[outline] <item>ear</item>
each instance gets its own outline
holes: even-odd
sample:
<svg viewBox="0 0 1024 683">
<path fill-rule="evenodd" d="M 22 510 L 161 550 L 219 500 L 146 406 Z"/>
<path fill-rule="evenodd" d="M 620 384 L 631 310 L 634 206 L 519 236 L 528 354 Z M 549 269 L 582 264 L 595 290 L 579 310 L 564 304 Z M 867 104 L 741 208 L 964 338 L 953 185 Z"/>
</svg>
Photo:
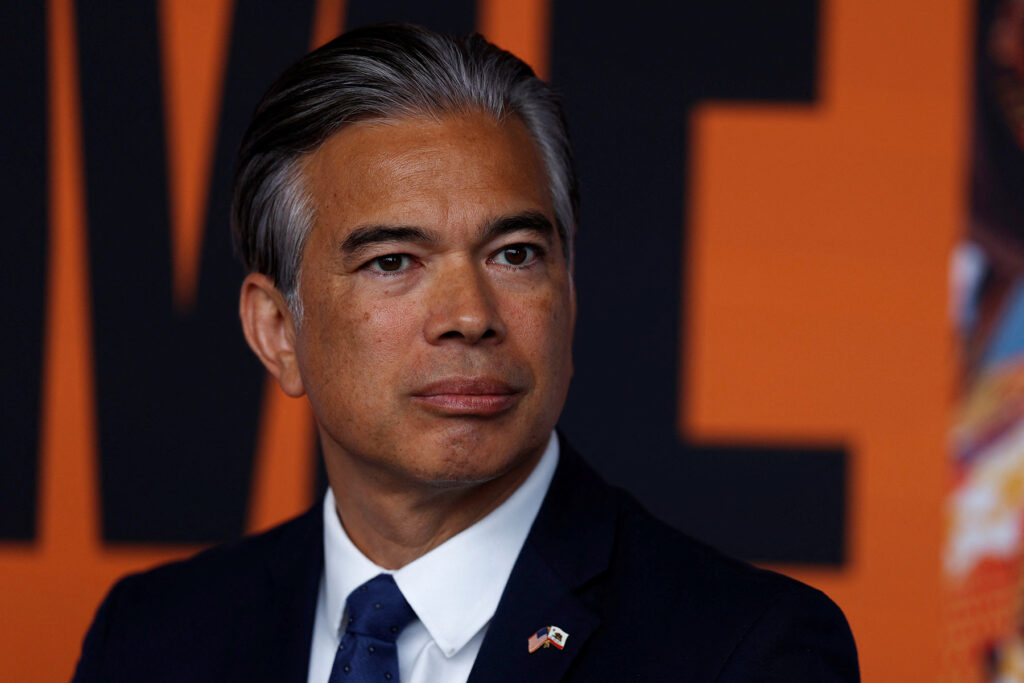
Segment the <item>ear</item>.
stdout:
<svg viewBox="0 0 1024 683">
<path fill-rule="evenodd" d="M 291 397 L 299 397 L 305 393 L 298 365 L 295 349 L 295 327 L 293 317 L 285 298 L 268 277 L 260 273 L 250 273 L 243 282 L 240 295 L 239 312 L 245 338 L 249 346 L 267 369 L 277 380 L 284 392 Z"/>
</svg>

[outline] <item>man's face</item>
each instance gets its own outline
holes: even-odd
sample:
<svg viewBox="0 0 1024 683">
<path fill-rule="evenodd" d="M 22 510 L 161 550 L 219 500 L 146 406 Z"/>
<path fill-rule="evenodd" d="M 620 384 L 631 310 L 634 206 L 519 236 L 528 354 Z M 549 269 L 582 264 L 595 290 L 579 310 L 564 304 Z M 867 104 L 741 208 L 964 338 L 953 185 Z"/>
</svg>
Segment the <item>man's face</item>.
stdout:
<svg viewBox="0 0 1024 683">
<path fill-rule="evenodd" d="M 318 215 L 304 249 L 299 290 L 305 314 L 295 336 L 300 375 L 318 421 L 325 456 L 371 466 L 400 480 L 443 485 L 489 481 L 512 471 L 542 450 L 561 412 L 572 372 L 571 345 L 575 313 L 574 291 L 555 225 L 543 162 L 525 127 L 516 117 L 500 124 L 484 114 L 360 123 L 338 132 L 308 159 L 304 176 Z"/>
</svg>

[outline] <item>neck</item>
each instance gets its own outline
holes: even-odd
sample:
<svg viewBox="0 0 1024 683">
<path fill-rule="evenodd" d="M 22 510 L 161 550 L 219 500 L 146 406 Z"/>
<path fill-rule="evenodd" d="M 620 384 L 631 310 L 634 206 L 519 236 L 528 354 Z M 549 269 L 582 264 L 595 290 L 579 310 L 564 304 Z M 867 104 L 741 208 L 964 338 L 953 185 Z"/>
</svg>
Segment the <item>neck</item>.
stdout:
<svg viewBox="0 0 1024 683">
<path fill-rule="evenodd" d="M 324 452 L 328 481 L 334 493 L 338 515 L 347 534 L 355 546 L 374 563 L 386 569 L 396 570 L 418 558 L 482 519 L 506 500 L 528 477 L 544 452 L 542 448 L 509 471 L 489 481 L 439 485 L 411 481 L 377 466 L 369 465 L 344 454 Z"/>
</svg>

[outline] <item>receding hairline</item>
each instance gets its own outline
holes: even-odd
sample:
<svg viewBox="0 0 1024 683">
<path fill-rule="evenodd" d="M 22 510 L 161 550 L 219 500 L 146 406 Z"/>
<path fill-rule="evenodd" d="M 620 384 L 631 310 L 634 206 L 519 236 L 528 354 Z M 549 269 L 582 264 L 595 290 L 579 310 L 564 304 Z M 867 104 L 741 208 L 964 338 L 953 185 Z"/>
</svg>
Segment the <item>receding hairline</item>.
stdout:
<svg viewBox="0 0 1024 683">
<path fill-rule="evenodd" d="M 534 160 L 543 176 L 543 180 L 552 205 L 552 211 L 555 211 L 555 194 L 552 188 L 552 176 L 542 146 L 523 117 L 513 111 L 496 114 L 481 107 L 456 111 L 426 111 L 422 113 L 403 113 L 393 116 L 376 116 L 344 123 L 319 142 L 315 147 L 299 154 L 290 162 L 295 172 L 303 182 L 308 176 L 310 166 L 316 162 L 324 148 L 336 141 L 341 137 L 361 129 L 383 128 L 399 126 L 408 123 L 419 123 L 436 124 L 438 129 L 453 121 L 469 121 L 477 120 L 491 122 L 497 129 L 504 129 L 511 125 L 519 129 L 517 133 L 525 135 L 532 146 Z"/>
<path fill-rule="evenodd" d="M 309 172 L 319 153 L 333 140 L 354 129 L 363 128 L 395 126 L 410 122 L 424 121 L 443 125 L 447 120 L 476 117 L 488 120 L 501 128 L 515 121 L 531 142 L 535 160 L 543 174 L 542 183 L 546 191 L 550 213 L 554 223 L 554 231 L 563 250 L 568 250 L 570 246 L 558 225 L 559 219 L 552 187 L 551 173 L 541 146 L 526 121 L 516 111 L 505 111 L 499 114 L 482 107 L 467 107 L 456 111 L 443 111 L 403 112 L 393 116 L 374 116 L 346 122 L 335 129 L 313 148 L 294 157 L 289 163 L 295 190 L 303 196 L 310 209 L 310 230 L 314 229 L 319 217 L 319 209 L 314 194 L 309 186 Z M 307 240 L 300 246 L 293 290 L 284 294 L 298 298 Z M 565 251 L 566 263 L 572 263 L 569 254 Z"/>
</svg>

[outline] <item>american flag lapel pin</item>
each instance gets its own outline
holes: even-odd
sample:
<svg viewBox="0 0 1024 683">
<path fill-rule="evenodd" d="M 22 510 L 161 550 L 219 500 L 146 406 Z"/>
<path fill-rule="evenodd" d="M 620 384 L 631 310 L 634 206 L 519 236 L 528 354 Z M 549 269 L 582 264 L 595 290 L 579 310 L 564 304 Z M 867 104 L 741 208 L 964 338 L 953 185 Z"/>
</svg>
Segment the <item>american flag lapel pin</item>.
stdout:
<svg viewBox="0 0 1024 683">
<path fill-rule="evenodd" d="M 556 626 L 544 626 L 528 638 L 528 652 L 532 653 L 541 648 L 546 648 L 553 645 L 559 650 L 563 649 L 569 634 L 562 629 Z"/>
<path fill-rule="evenodd" d="M 534 634 L 529 637 L 528 642 L 528 652 L 531 653 L 548 644 L 547 638 L 549 627 L 543 627 Z"/>
</svg>

